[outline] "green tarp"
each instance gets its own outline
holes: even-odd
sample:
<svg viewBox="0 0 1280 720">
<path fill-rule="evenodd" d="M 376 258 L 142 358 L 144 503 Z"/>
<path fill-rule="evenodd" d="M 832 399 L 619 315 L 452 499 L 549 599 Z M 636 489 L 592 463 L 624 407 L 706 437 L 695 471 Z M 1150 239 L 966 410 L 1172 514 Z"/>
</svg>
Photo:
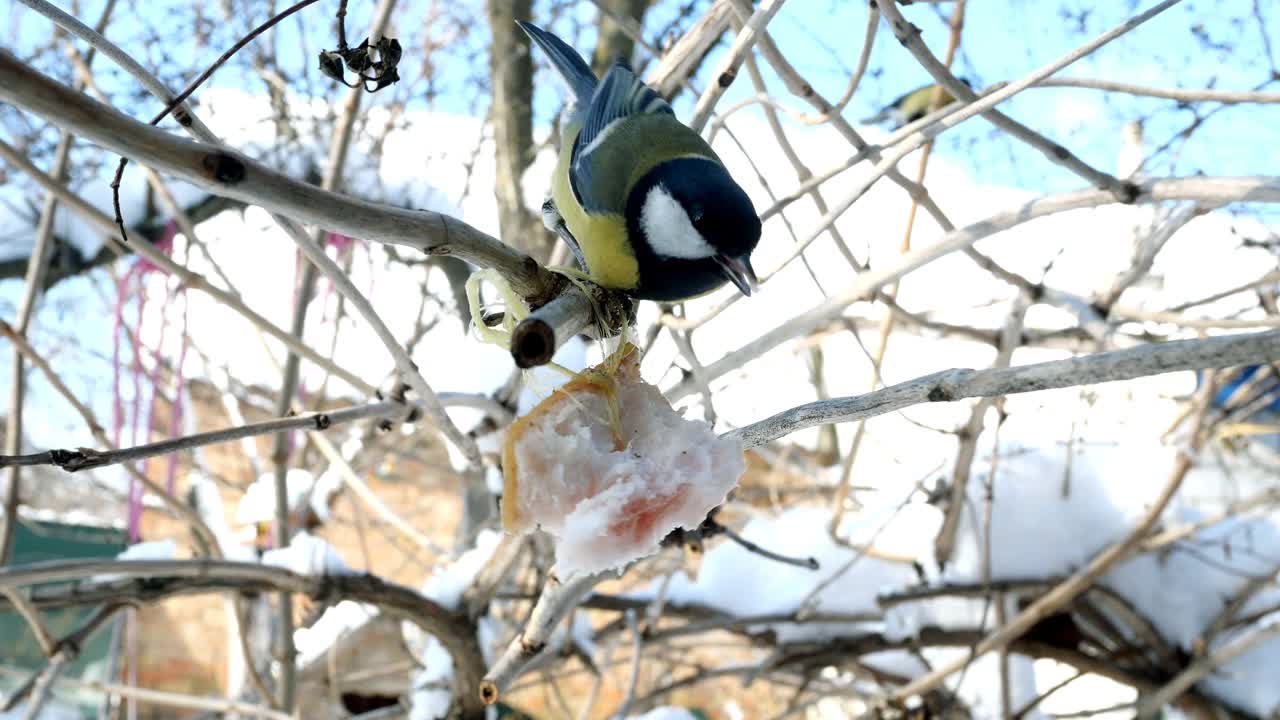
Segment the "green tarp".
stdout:
<svg viewBox="0 0 1280 720">
<path fill-rule="evenodd" d="M 115 557 L 128 546 L 125 530 L 23 519 L 15 526 L 13 565 L 20 565 L 47 561 Z M 0 665 L 25 671 L 23 675 L 40 670 L 46 665 L 44 654 L 25 621 L 14 612 L 0 612 Z M 111 623 L 97 631 L 62 676 L 87 680 L 108 681 L 111 668 Z M 63 637 L 78 627 L 96 611 L 96 606 L 44 611 L 40 615 L 54 639 Z M 54 696 L 60 703 L 77 707 L 85 718 L 95 718 L 104 701 L 100 693 L 59 688 Z M 22 682 L 22 678 L 7 673 L 0 676 L 0 694 L 6 696 Z"/>
</svg>

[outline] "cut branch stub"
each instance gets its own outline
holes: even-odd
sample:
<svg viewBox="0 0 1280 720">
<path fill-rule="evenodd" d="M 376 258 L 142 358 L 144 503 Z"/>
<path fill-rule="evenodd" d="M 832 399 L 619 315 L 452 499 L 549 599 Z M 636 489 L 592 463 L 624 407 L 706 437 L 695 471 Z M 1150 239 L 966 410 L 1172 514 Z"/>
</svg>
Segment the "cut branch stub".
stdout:
<svg viewBox="0 0 1280 720">
<path fill-rule="evenodd" d="M 559 296 L 535 310 L 526 318 L 517 324 L 511 336 L 510 351 L 517 366 L 523 369 L 544 365 L 551 360 L 558 348 L 574 335 L 593 328 L 598 337 L 613 336 L 635 319 L 635 301 L 623 293 L 605 289 L 591 283 L 569 284 Z"/>
</svg>

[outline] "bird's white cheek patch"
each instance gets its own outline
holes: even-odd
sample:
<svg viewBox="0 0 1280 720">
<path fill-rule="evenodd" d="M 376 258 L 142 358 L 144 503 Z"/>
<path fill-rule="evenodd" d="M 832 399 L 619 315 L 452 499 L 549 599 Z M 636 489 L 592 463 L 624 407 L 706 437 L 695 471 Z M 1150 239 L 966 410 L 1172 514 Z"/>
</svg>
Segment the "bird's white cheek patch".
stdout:
<svg viewBox="0 0 1280 720">
<path fill-rule="evenodd" d="M 693 260 L 709 258 L 717 254 L 715 249 L 705 240 L 693 225 L 686 211 L 660 184 L 648 191 L 641 212 L 641 225 L 651 248 L 658 256 Z"/>
</svg>

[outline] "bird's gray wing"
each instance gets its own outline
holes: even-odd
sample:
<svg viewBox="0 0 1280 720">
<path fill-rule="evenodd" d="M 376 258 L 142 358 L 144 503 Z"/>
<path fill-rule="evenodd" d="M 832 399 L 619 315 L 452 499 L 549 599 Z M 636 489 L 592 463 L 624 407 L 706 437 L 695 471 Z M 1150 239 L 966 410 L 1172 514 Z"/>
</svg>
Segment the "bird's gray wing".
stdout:
<svg viewBox="0 0 1280 720">
<path fill-rule="evenodd" d="M 593 174 L 606 165 L 593 156 L 604 144 L 604 140 L 626 120 L 637 115 L 650 114 L 663 114 L 674 115 L 672 108 L 658 93 L 643 83 L 625 63 L 616 61 L 596 89 L 583 116 L 583 123 L 576 139 L 571 160 L 571 184 L 579 201 L 587 211 L 619 211 L 610 206 L 610 198 L 592 190 L 597 186 Z"/>
</svg>

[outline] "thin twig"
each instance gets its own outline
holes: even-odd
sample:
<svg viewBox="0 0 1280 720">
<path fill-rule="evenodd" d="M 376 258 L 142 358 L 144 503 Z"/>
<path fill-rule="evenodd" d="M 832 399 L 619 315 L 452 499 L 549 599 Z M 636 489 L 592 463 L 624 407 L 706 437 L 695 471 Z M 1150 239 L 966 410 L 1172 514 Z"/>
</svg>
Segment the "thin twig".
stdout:
<svg viewBox="0 0 1280 720">
<path fill-rule="evenodd" d="M 631 632 L 633 640 L 631 662 L 631 671 L 624 697 L 613 717 L 622 720 L 629 716 L 631 707 L 635 700 L 640 677 L 641 663 L 644 640 L 644 635 L 641 631 L 635 610 L 628 610 L 625 614 L 627 625 Z"/>
<path fill-rule="evenodd" d="M 234 293 L 216 286 L 203 276 L 192 272 L 179 265 L 149 242 L 132 243 L 129 248 L 181 281 L 184 287 L 207 294 L 221 305 L 245 317 L 249 322 L 318 366 L 336 375 L 356 389 L 370 395 L 376 391 L 375 387 L 347 370 L 336 365 L 332 361 L 250 308 Z M 0 157 L 28 175 L 47 191 L 57 194 L 60 202 L 95 229 L 104 234 L 113 248 L 122 248 L 117 228 L 111 218 L 53 181 L 51 177 L 39 170 L 12 146 L 0 140 Z"/>
<path fill-rule="evenodd" d="M 701 131 L 709 120 L 716 104 L 737 75 L 738 69 L 773 17 L 782 6 L 784 0 L 765 0 L 744 25 L 714 73 L 715 80 L 705 89 L 699 98 L 692 117 L 688 124 L 694 131 Z"/>
<path fill-rule="evenodd" d="M 480 698 L 487 706 L 496 703 L 511 684 L 529 665 L 532 660 L 545 650 L 551 635 L 562 619 L 603 579 L 603 575 L 575 575 L 562 582 L 556 575 L 551 574 L 522 631 L 512 640 L 503 653 L 489 669 L 480 685 Z"/>
<path fill-rule="evenodd" d="M 757 554 L 772 561 L 816 571 L 821 568 L 815 557 L 800 558 L 791 557 L 772 552 L 751 541 L 745 539 L 728 527 L 721 525 L 718 530 L 731 540 L 753 554 Z"/>
<path fill-rule="evenodd" d="M 384 611 L 414 623 L 440 640 L 454 660 L 454 702 L 465 712 L 482 713 L 477 690 L 483 665 L 473 626 L 464 616 L 445 608 L 415 591 L 370 575 L 337 575 L 303 576 L 275 566 L 216 560 L 74 560 L 37 563 L 0 569 L 0 587 L 40 586 L 32 590 L 31 601 L 38 607 L 60 607 L 126 600 L 146 603 L 181 594 L 235 591 L 286 591 L 324 600 L 349 599 L 378 606 Z"/>
<path fill-rule="evenodd" d="M 1213 88 L 1164 88 L 1143 86 L 1108 80 L 1089 78 L 1052 78 L 1040 83 L 1039 87 L 1055 87 L 1086 88 L 1133 95 L 1174 100 L 1184 103 L 1205 102 L 1214 102 L 1226 104 L 1265 104 L 1280 103 L 1280 92 L 1239 91 L 1221 90 Z"/>
<path fill-rule="evenodd" d="M 1150 717 L 1153 712 L 1170 703 L 1196 683 L 1223 665 L 1262 643 L 1280 635 L 1280 621 L 1272 623 L 1251 633 L 1247 633 L 1193 663 L 1154 693 L 1141 696 L 1136 717 Z"/>
<path fill-rule="evenodd" d="M 404 415 L 405 404 L 397 401 L 380 401 L 368 404 L 265 421 L 185 436 L 122 449 L 93 450 L 88 448 L 51 450 L 22 456 L 0 456 L 0 467 L 20 465 L 55 465 L 69 472 L 74 472 L 143 459 L 251 437 L 284 433 L 296 430 L 324 430 L 362 419 L 386 418 Z M 487 397 L 463 393 L 441 393 L 441 401 L 448 406 L 486 407 L 491 405 Z M 0 333 L 8 336 L 7 325 L 0 319 Z M 505 410 L 497 415 L 499 419 L 510 416 Z"/>
<path fill-rule="evenodd" d="M 45 198 L 24 280 L 25 286 L 18 308 L 12 331 L 16 336 L 26 337 L 36 307 L 43 295 L 46 273 L 51 256 L 56 212 L 58 208 L 57 195 L 50 194 Z M 23 407 L 25 398 L 25 377 L 23 355 L 15 344 L 11 356 L 9 405 L 4 442 L 4 452 L 15 454 L 22 450 Z M 3 516 L 0 520 L 0 564 L 7 564 L 11 559 L 18 508 L 21 498 L 21 478 L 19 469 L 15 467 L 4 473 L 5 481 Z M 70 152 L 74 139 L 70 133 L 63 131 L 56 150 L 50 175 L 57 181 L 65 179 Z"/>
<path fill-rule="evenodd" d="M 11 587 L 0 587 L 0 591 L 18 613 L 26 622 L 44 653 L 47 657 L 51 657 L 56 651 L 56 643 L 41 619 L 36 609 L 19 590 Z"/>
<path fill-rule="evenodd" d="M 1088 165 L 1058 143 L 1049 140 L 1033 130 L 995 110 L 983 110 L 983 117 L 1011 136 L 1029 145 L 1043 154 L 1051 161 L 1064 167 L 1087 180 L 1095 187 L 1107 190 L 1123 202 L 1131 202 L 1134 195 L 1132 185 Z M 934 57 L 922 39 L 920 30 L 905 20 L 898 8 L 896 0 L 880 3 L 882 12 L 895 35 L 937 82 L 943 85 L 952 96 L 969 103 L 975 102 L 977 97 L 970 88 L 958 79 Z M 1132 30 L 1181 1 L 1165 0 L 1151 8 L 1129 19 L 1068 54 L 1063 58 L 997 91 L 993 96 L 1021 91 Z"/>
<path fill-rule="evenodd" d="M 12 331 L 8 324 L 0 319 L 0 334 L 4 334 L 24 356 L 31 363 L 41 370 L 55 390 L 69 402 L 81 417 L 98 443 L 105 447 L 111 447 L 110 440 L 90 409 L 75 396 L 49 365 L 22 336 Z M 189 506 L 171 495 L 161 486 L 131 465 L 127 465 L 125 470 L 150 492 L 156 495 L 174 515 L 190 525 L 191 529 L 202 541 L 207 549 L 216 556 L 220 556 L 215 535 Z"/>
</svg>

